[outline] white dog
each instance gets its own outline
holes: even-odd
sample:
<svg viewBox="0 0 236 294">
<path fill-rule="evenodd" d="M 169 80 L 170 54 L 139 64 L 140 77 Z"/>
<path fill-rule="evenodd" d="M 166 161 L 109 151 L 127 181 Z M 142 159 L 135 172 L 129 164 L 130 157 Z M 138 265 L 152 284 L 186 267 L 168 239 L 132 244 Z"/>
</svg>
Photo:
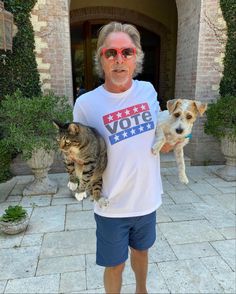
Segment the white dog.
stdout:
<svg viewBox="0 0 236 294">
<path fill-rule="evenodd" d="M 207 104 L 198 101 L 183 99 L 174 99 L 167 102 L 167 110 L 158 113 L 159 117 L 157 120 L 157 124 L 155 134 L 155 140 L 152 149 L 153 154 L 157 154 L 165 143 L 169 143 L 169 144 L 174 146 L 174 151 L 178 169 L 179 175 L 179 180 L 183 183 L 188 184 L 188 179 L 185 172 L 185 166 L 183 148 L 189 141 L 191 137 L 191 131 L 198 114 L 203 115 L 207 108 Z"/>
</svg>

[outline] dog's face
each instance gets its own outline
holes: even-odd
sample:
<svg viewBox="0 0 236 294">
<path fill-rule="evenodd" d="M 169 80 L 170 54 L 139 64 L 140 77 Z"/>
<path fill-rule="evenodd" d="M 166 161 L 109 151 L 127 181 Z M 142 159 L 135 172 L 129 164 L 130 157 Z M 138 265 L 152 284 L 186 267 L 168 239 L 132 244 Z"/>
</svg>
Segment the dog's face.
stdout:
<svg viewBox="0 0 236 294">
<path fill-rule="evenodd" d="M 170 131 L 172 135 L 180 137 L 184 137 L 190 134 L 192 129 L 193 124 L 195 121 L 198 115 L 203 115 L 207 108 L 207 104 L 197 101 L 185 99 L 176 99 L 172 100 L 167 101 L 167 108 L 171 116 L 171 122 Z"/>
</svg>

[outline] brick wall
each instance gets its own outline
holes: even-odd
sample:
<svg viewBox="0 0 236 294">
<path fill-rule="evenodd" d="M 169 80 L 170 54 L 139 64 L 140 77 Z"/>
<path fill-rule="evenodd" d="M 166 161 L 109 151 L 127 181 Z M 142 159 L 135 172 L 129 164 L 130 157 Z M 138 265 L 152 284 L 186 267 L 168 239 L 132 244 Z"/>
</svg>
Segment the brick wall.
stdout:
<svg viewBox="0 0 236 294">
<path fill-rule="evenodd" d="M 178 25 L 177 48 L 176 75 L 176 79 L 175 98 L 186 98 L 200 100 L 204 102 L 210 102 L 215 100 L 219 95 L 219 85 L 223 67 L 222 62 L 224 54 L 224 44 L 222 44 L 222 33 L 219 29 L 225 27 L 218 0 L 199 0 L 195 1 L 189 0 L 176 0 L 178 12 Z M 194 164 L 213 163 L 223 163 L 223 157 L 220 150 L 220 144 L 213 137 L 205 135 L 203 125 L 204 127 L 205 116 L 195 123 L 193 130 L 193 138 L 190 143 L 185 147 L 185 153 L 191 157 Z"/>
<path fill-rule="evenodd" d="M 58 95 L 66 95 L 72 103 L 73 100 L 72 85 L 71 54 L 70 49 L 70 38 L 69 15 L 69 8 L 67 0 L 59 0 L 55 1 L 47 0 L 38 0 L 31 14 L 33 27 L 35 32 L 36 56 L 43 91 L 53 90 Z"/>
</svg>

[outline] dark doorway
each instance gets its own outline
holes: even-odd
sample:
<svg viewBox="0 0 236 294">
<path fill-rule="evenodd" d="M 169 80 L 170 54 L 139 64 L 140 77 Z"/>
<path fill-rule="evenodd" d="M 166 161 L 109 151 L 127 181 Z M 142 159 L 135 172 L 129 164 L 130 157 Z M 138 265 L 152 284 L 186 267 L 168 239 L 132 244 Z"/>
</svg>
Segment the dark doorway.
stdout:
<svg viewBox="0 0 236 294">
<path fill-rule="evenodd" d="M 97 20 L 95 21 L 88 21 L 71 25 L 71 37 L 72 59 L 72 66 L 74 94 L 74 100 L 76 99 L 78 90 L 79 87 L 81 92 L 92 90 L 103 82 L 98 77 L 94 69 L 94 65 L 93 60 L 96 47 L 98 31 L 102 25 L 109 22 L 111 20 Z M 135 77 L 140 80 L 150 81 L 158 92 L 159 85 L 159 70 L 160 48 L 160 40 L 159 36 L 141 27 L 137 26 L 138 29 L 141 35 L 141 41 L 143 50 L 145 54 L 143 73 Z"/>
</svg>

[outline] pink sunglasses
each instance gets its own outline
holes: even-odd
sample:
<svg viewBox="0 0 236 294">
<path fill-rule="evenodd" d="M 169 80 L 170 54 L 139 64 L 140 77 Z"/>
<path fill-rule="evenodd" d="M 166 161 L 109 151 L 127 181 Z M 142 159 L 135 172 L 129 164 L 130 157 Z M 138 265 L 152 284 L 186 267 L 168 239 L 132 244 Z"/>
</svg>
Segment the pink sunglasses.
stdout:
<svg viewBox="0 0 236 294">
<path fill-rule="evenodd" d="M 101 53 L 101 55 L 103 55 L 109 60 L 114 60 L 117 56 L 119 54 L 121 55 L 123 59 L 129 59 L 133 57 L 136 53 L 136 48 L 125 48 L 121 49 L 117 48 L 102 48 Z"/>
</svg>

